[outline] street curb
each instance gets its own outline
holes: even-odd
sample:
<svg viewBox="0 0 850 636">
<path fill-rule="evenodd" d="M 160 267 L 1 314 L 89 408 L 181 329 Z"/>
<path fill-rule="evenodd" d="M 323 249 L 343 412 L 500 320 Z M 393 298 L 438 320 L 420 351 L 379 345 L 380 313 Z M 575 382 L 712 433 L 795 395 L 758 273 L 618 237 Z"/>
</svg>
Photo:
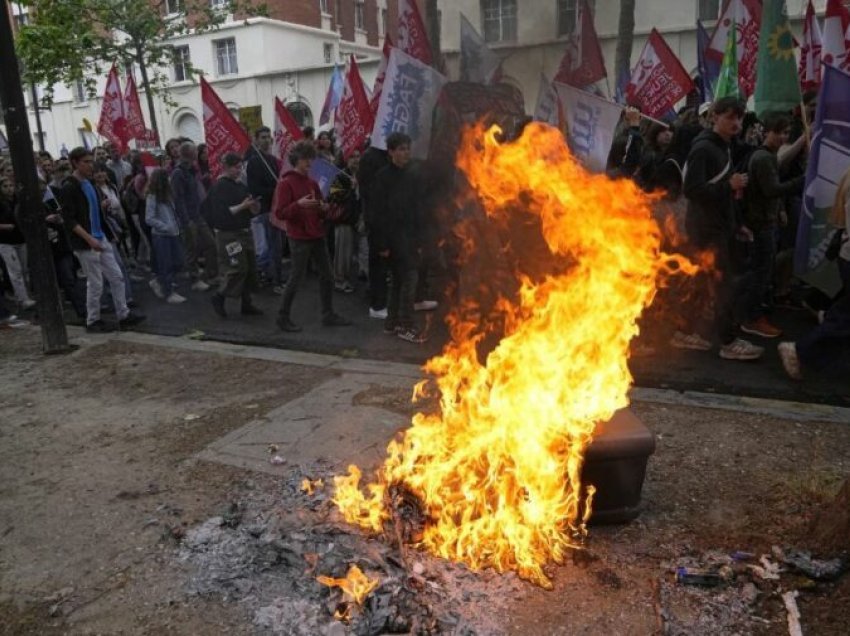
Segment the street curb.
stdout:
<svg viewBox="0 0 850 636">
<path fill-rule="evenodd" d="M 201 353 L 207 353 L 320 368 L 341 372 L 407 377 L 413 380 L 423 379 L 424 374 L 418 365 L 346 357 L 272 348 L 225 343 L 211 340 L 199 340 L 182 337 L 165 336 L 129 331 L 95 335 L 87 334 L 83 328 L 69 326 L 69 333 L 74 336 L 74 343 L 82 345 L 100 343 L 112 340 L 150 346 L 159 346 Z M 850 424 L 850 408 L 742 396 L 638 387 L 632 387 L 629 398 L 641 402 L 686 406 L 766 415 L 782 419 L 804 422 L 829 422 Z"/>
</svg>

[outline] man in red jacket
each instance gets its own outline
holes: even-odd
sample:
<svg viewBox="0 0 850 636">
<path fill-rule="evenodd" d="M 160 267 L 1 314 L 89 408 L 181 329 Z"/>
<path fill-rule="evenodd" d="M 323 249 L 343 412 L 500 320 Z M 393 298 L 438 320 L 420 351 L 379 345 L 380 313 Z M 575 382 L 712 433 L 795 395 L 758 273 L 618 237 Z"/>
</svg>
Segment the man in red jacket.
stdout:
<svg viewBox="0 0 850 636">
<path fill-rule="evenodd" d="M 295 145 L 288 157 L 293 169 L 285 173 L 278 183 L 275 192 L 272 214 L 284 222 L 291 255 L 291 271 L 284 290 L 277 323 L 280 329 L 287 332 L 300 332 L 301 327 L 293 323 L 290 316 L 292 304 L 297 290 L 307 270 L 311 256 L 318 267 L 320 282 L 319 286 L 322 311 L 322 325 L 327 326 L 348 326 L 351 322 L 334 313 L 332 308 L 333 280 L 329 255 L 325 239 L 326 234 L 324 219 L 328 206 L 323 200 L 319 186 L 309 175 L 311 163 L 317 154 L 313 145 L 310 141 L 302 141 Z"/>
</svg>

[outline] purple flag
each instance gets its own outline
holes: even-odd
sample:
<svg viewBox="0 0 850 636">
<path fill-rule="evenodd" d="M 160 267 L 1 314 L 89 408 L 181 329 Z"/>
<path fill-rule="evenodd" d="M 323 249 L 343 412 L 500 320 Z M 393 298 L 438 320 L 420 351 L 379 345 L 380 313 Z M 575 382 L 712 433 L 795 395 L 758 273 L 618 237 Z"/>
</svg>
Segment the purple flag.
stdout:
<svg viewBox="0 0 850 636">
<path fill-rule="evenodd" d="M 697 20 L 697 46 L 698 66 L 700 78 L 699 86 L 702 103 L 714 101 L 714 94 L 713 87 L 719 75 L 720 67 L 720 63 L 715 59 L 705 55 L 710 43 L 710 37 L 700 20 Z"/>
<path fill-rule="evenodd" d="M 335 111 L 340 102 L 343 92 L 344 80 L 343 73 L 335 63 L 334 69 L 329 87 L 322 109 L 319 122 L 320 126 L 329 122 L 331 113 Z"/>
</svg>

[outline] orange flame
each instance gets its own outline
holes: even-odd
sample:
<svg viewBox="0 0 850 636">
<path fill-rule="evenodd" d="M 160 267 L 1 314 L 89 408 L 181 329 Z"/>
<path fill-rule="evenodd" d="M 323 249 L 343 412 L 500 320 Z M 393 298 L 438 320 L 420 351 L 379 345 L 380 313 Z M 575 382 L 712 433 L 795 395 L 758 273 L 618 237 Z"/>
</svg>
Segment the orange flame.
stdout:
<svg viewBox="0 0 850 636">
<path fill-rule="evenodd" d="M 361 571 L 357 565 L 351 565 L 345 578 L 340 579 L 324 576 L 318 576 L 316 580 L 320 583 L 329 587 L 339 587 L 343 593 L 352 599 L 360 606 L 372 591 L 379 585 L 380 579 L 371 579 Z"/>
<path fill-rule="evenodd" d="M 308 496 L 312 496 L 316 490 L 322 489 L 324 486 L 324 482 L 322 479 L 312 480 L 306 478 L 302 480 L 301 486 L 301 490 L 307 494 Z"/>
<path fill-rule="evenodd" d="M 584 452 L 597 424 L 628 404 L 627 393 L 632 380 L 627 364 L 630 340 L 638 334 L 637 319 L 656 294 L 656 279 L 675 270 L 686 273 L 697 270 L 686 258 L 661 253 L 661 232 L 651 213 L 652 200 L 632 183 L 589 173 L 571 156 L 558 130 L 532 123 L 515 143 L 499 144 L 497 127 L 466 129 L 456 162 L 483 204 L 490 224 L 504 228 L 512 218 L 537 222 L 551 256 L 560 266 L 537 276 L 520 270 L 517 298 L 500 297 L 491 314 L 483 317 L 474 303 L 468 303 L 449 318 L 453 340 L 424 368 L 436 377 L 442 411 L 437 415 L 417 414 L 405 434 L 388 445 L 388 457 L 365 493 L 359 488 L 361 473 L 352 465 L 347 476 L 335 477 L 335 502 L 348 522 L 379 532 L 389 517 L 386 487 L 398 483 L 417 496 L 427 519 L 421 544 L 432 553 L 479 568 L 510 570 L 544 587 L 552 587 L 542 568 L 549 561 L 562 562 L 568 548 L 579 547 L 589 517 L 593 486 L 584 488 L 580 479 Z M 495 315 L 502 338 L 482 363 L 477 348 L 485 336 L 492 334 Z"/>
</svg>

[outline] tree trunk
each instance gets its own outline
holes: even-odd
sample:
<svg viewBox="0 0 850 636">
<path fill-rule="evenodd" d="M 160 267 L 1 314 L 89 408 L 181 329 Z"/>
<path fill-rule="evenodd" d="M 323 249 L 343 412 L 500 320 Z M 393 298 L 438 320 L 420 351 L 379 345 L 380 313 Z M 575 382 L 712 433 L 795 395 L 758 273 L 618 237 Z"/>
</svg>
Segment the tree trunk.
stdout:
<svg viewBox="0 0 850 636">
<path fill-rule="evenodd" d="M 631 54 L 633 45 L 635 24 L 635 8 L 636 0 L 620 0 L 620 11 L 618 29 L 618 37 L 615 60 L 615 81 L 619 86 L 620 78 L 625 76 L 629 76 L 631 72 Z"/>
<path fill-rule="evenodd" d="M 38 185 L 33 147 L 18 65 L 13 63 L 0 64 L 0 101 L 6 126 L 10 152 L 17 183 L 21 229 L 27 240 L 29 268 L 37 299 L 44 353 L 60 353 L 70 350 L 60 303 L 57 283 L 51 250 L 47 237 L 44 209 Z M 13 36 L 9 14 L 4 3 L 0 12 L 0 60 L 16 60 Z"/>
<path fill-rule="evenodd" d="M 151 129 L 155 134 L 158 141 L 159 139 L 159 134 L 155 111 L 154 102 L 143 54 L 143 48 L 141 44 L 136 46 L 137 55 L 136 60 L 139 65 L 141 76 L 143 86 L 146 94 L 146 98 L 149 110 L 150 122 Z"/>
</svg>

